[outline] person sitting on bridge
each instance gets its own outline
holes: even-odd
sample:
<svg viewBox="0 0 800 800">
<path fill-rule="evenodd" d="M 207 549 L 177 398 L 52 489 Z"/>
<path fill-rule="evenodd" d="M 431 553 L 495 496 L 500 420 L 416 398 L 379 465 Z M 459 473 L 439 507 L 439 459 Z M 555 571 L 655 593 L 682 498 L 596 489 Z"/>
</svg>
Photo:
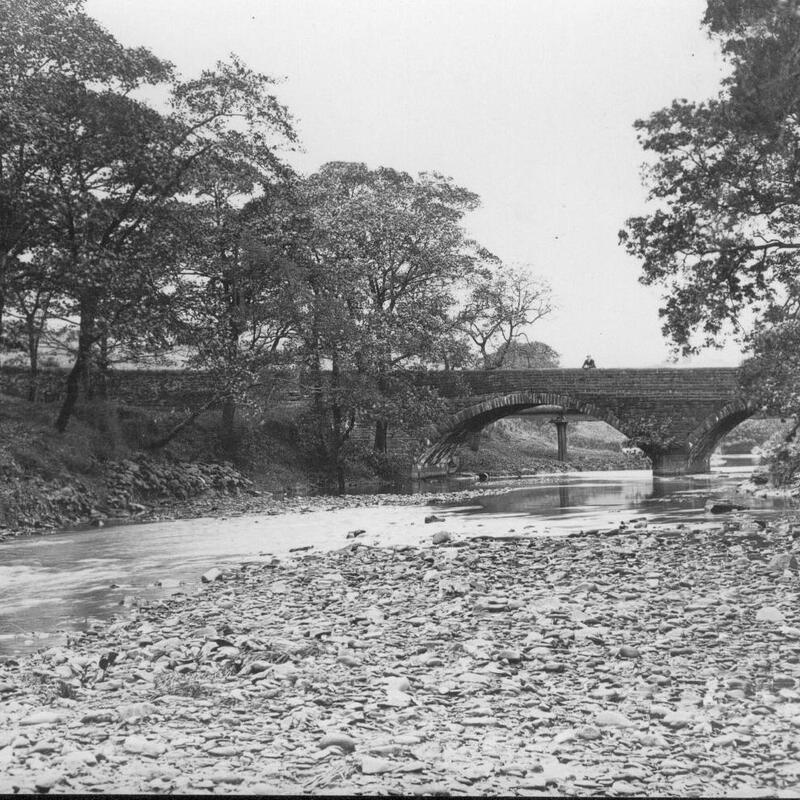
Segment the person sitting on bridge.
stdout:
<svg viewBox="0 0 800 800">
<path fill-rule="evenodd" d="M 597 367 L 591 355 L 587 355 L 583 363 L 582 368 L 585 369 L 593 369 Z"/>
</svg>

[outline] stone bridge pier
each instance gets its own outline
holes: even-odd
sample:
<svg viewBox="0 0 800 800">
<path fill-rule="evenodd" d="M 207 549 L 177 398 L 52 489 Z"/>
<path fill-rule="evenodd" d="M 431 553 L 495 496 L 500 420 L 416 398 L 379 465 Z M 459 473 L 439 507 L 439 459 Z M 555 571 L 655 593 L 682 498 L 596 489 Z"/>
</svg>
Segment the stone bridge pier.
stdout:
<svg viewBox="0 0 800 800">
<path fill-rule="evenodd" d="M 537 410 L 557 412 L 555 422 L 581 416 L 602 420 L 629 437 L 644 427 L 658 432 L 662 445 L 643 448 L 651 460 L 654 474 L 662 476 L 709 472 L 710 456 L 721 438 L 758 409 L 740 391 L 736 368 L 666 368 L 662 369 L 561 369 L 443 372 L 418 373 L 417 383 L 436 388 L 440 396 L 446 399 L 447 410 L 443 418 L 424 433 L 424 446 L 412 469 L 412 478 L 443 474 L 456 449 L 477 435 L 482 428 L 504 417 Z M 566 424 L 559 428 L 559 451 L 566 453 Z"/>
</svg>

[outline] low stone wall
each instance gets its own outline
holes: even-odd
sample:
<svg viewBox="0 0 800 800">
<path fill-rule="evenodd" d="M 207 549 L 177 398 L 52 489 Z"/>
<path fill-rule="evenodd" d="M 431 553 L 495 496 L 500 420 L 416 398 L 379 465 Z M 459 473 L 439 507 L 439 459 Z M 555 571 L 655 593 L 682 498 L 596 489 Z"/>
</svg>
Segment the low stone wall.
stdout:
<svg viewBox="0 0 800 800">
<path fill-rule="evenodd" d="M 120 369 L 109 371 L 106 377 L 106 391 L 109 398 L 120 403 L 145 407 L 196 407 L 211 399 L 214 378 L 206 372 L 164 369 Z M 39 373 L 39 403 L 58 403 L 64 399 L 67 369 L 49 368 Z M 13 396 L 28 397 L 29 375 L 27 368 L 5 366 L 0 369 L 0 391 Z M 297 385 L 297 375 L 289 371 L 276 373 L 291 394 L 292 384 Z M 95 373 L 92 377 L 90 388 L 93 393 L 99 394 L 99 378 Z M 276 375 L 269 375 L 269 382 L 274 382 Z"/>
</svg>

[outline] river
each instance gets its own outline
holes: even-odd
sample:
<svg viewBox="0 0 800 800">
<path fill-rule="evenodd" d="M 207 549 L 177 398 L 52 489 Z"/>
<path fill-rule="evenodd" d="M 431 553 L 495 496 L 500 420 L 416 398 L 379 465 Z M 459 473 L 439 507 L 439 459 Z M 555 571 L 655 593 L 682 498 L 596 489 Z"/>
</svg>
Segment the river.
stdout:
<svg viewBox="0 0 800 800">
<path fill-rule="evenodd" d="M 212 566 L 222 567 L 287 555 L 301 547 L 318 551 L 345 547 L 351 531 L 363 530 L 357 541 L 369 544 L 416 544 L 428 540 L 436 530 L 451 530 L 466 535 L 563 535 L 580 530 L 616 528 L 621 522 L 716 524 L 720 521 L 702 510 L 708 498 L 731 497 L 735 486 L 746 478 L 753 466 L 749 457 L 728 457 L 724 466 L 709 475 L 654 479 L 649 471 L 563 473 L 507 483 L 481 484 L 480 489 L 498 489 L 453 506 L 431 505 L 422 493 L 417 504 L 398 506 L 375 506 L 279 515 L 260 514 L 129 525 L 11 540 L 0 544 L 0 654 L 11 655 L 63 642 L 67 633 L 125 614 L 137 598 L 152 599 L 181 592 L 190 594 L 198 589 L 200 575 Z M 763 516 L 777 513 L 784 504 L 774 501 L 737 498 Z M 445 521 L 431 526 L 423 521 L 433 511 Z"/>
</svg>

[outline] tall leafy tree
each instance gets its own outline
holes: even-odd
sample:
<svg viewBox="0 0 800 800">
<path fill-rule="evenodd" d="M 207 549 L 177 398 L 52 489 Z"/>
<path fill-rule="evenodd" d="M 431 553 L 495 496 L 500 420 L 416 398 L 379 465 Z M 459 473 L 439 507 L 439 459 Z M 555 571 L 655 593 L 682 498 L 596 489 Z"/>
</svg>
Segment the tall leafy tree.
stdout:
<svg viewBox="0 0 800 800">
<path fill-rule="evenodd" d="M 800 69 L 800 17 L 796 0 L 709 0 L 703 24 L 719 43 L 731 69 L 717 96 L 704 102 L 677 101 L 636 124 L 642 146 L 655 157 L 645 174 L 652 208 L 649 214 L 629 219 L 620 237 L 629 252 L 643 261 L 643 283 L 665 286 L 664 331 L 685 354 L 720 342 L 732 331 L 745 341 L 755 325 L 796 319 L 800 310 L 800 286 L 797 279 L 800 253 L 800 84 L 796 78 Z"/>
<path fill-rule="evenodd" d="M 703 25 L 719 42 L 731 70 L 716 98 L 700 103 L 678 101 L 636 124 L 643 146 L 656 157 L 646 176 L 653 208 L 650 214 L 630 219 L 620 237 L 629 251 L 643 260 L 643 283 L 663 285 L 667 291 L 663 309 L 664 331 L 684 354 L 721 342 L 732 330 L 754 353 L 744 367 L 741 380 L 748 392 L 770 411 L 796 416 L 800 410 L 800 382 L 797 378 L 797 344 L 800 339 L 800 131 L 800 4 L 795 0 L 708 0 Z M 778 465 L 772 474 L 786 481 L 800 468 L 800 448 L 791 443 L 776 450 Z"/>
<path fill-rule="evenodd" d="M 422 174 L 416 178 L 389 168 L 371 169 L 360 163 L 332 162 L 306 180 L 308 204 L 317 234 L 313 245 L 312 308 L 317 317 L 310 327 L 313 357 L 330 359 L 335 381 L 351 370 L 358 375 L 358 393 L 349 392 L 346 412 L 336 414 L 337 419 L 353 420 L 355 413 L 375 423 L 374 450 L 385 451 L 388 420 L 405 414 L 414 391 L 411 382 L 403 383 L 395 371 L 402 366 L 431 363 L 457 332 L 454 315 L 458 289 L 474 277 L 490 255 L 467 236 L 461 224 L 465 215 L 478 206 L 478 196 L 439 174 Z M 321 346 L 320 331 L 329 331 L 326 343 Z"/>
<path fill-rule="evenodd" d="M 97 249 L 108 258 L 94 274 L 103 282 L 99 284 L 84 262 L 77 271 L 83 291 L 75 291 L 81 323 L 76 365 L 68 381 L 67 397 L 57 424 L 63 429 L 76 396 L 70 385 L 74 372 L 79 371 L 83 354 L 103 330 L 96 320 L 113 318 L 99 303 L 109 302 L 115 316 L 138 309 L 142 293 L 153 293 L 159 281 L 169 284 L 174 277 L 154 271 L 148 248 L 136 246 L 167 203 L 193 188 L 196 181 L 217 167 L 216 159 L 235 167 L 272 169 L 278 164 L 272 141 L 291 141 L 295 137 L 286 111 L 271 94 L 272 78 L 254 73 L 235 58 L 203 73 L 198 79 L 176 84 L 173 89 L 171 114 L 157 115 L 147 108 L 147 122 L 119 160 L 120 175 L 111 174 L 117 198 L 86 255 Z M 119 148 L 136 128 L 130 116 L 131 107 L 126 104 L 126 137 L 112 133 L 111 148 Z M 107 187 L 99 194 L 87 192 L 106 206 L 111 193 Z M 85 180 L 75 196 L 79 204 L 87 194 Z M 85 329 L 86 348 L 81 340 Z"/>
<path fill-rule="evenodd" d="M 25 266 L 32 249 L 43 246 L 52 234 L 53 213 L 63 200 L 62 188 L 53 172 L 54 165 L 64 160 L 68 150 L 76 146 L 73 134 L 78 123 L 75 114 L 64 113 L 70 102 L 81 102 L 79 89 L 94 86 L 123 96 L 140 85 L 169 79 L 173 67 L 142 48 L 124 48 L 84 12 L 81 0 L 39 0 L 35 2 L 0 1 L 0 342 L 2 338 L 3 314 L 11 287 L 18 278 L 28 287 L 31 278 Z"/>
<path fill-rule="evenodd" d="M 273 180 L 271 165 L 251 163 L 229 157 L 205 162 L 196 177 L 192 203 L 183 203 L 170 220 L 173 234 L 178 241 L 178 254 L 181 264 L 177 340 L 190 348 L 189 366 L 207 371 L 214 389 L 210 402 L 222 404 L 222 438 L 232 447 L 235 409 L 267 367 L 284 362 L 300 326 L 304 275 L 302 263 L 304 218 L 298 206 L 292 180 Z"/>
<path fill-rule="evenodd" d="M 3 212 L 9 220 L 4 229 L 4 276 L 19 262 L 26 249 L 46 238 L 58 254 L 57 285 L 78 328 L 74 366 L 67 378 L 65 399 L 55 425 L 64 431 L 77 401 L 80 381 L 90 366 L 92 350 L 119 329 L 133 330 L 136 316 L 152 297 L 175 283 L 171 264 L 158 261 L 150 241 L 163 209 L 190 189 L 203 163 L 219 157 L 274 167 L 278 162 L 273 145 L 295 139 L 288 113 L 272 93 L 273 79 L 253 72 L 235 58 L 188 81 L 177 81 L 171 66 L 142 48 L 126 49 L 84 15 L 79 1 L 43 0 L 10 17 L 13 24 L 0 30 L 3 50 L 14 62 L 3 74 L 2 125 L 11 135 L 4 148 Z M 136 98 L 136 89 L 159 84 L 170 90 L 170 109 L 161 112 Z M 12 38 L 19 32 L 25 34 L 19 44 Z M 21 153 L 20 166 L 9 166 Z M 37 65 L 42 58 L 48 66 L 43 70 Z"/>
</svg>

